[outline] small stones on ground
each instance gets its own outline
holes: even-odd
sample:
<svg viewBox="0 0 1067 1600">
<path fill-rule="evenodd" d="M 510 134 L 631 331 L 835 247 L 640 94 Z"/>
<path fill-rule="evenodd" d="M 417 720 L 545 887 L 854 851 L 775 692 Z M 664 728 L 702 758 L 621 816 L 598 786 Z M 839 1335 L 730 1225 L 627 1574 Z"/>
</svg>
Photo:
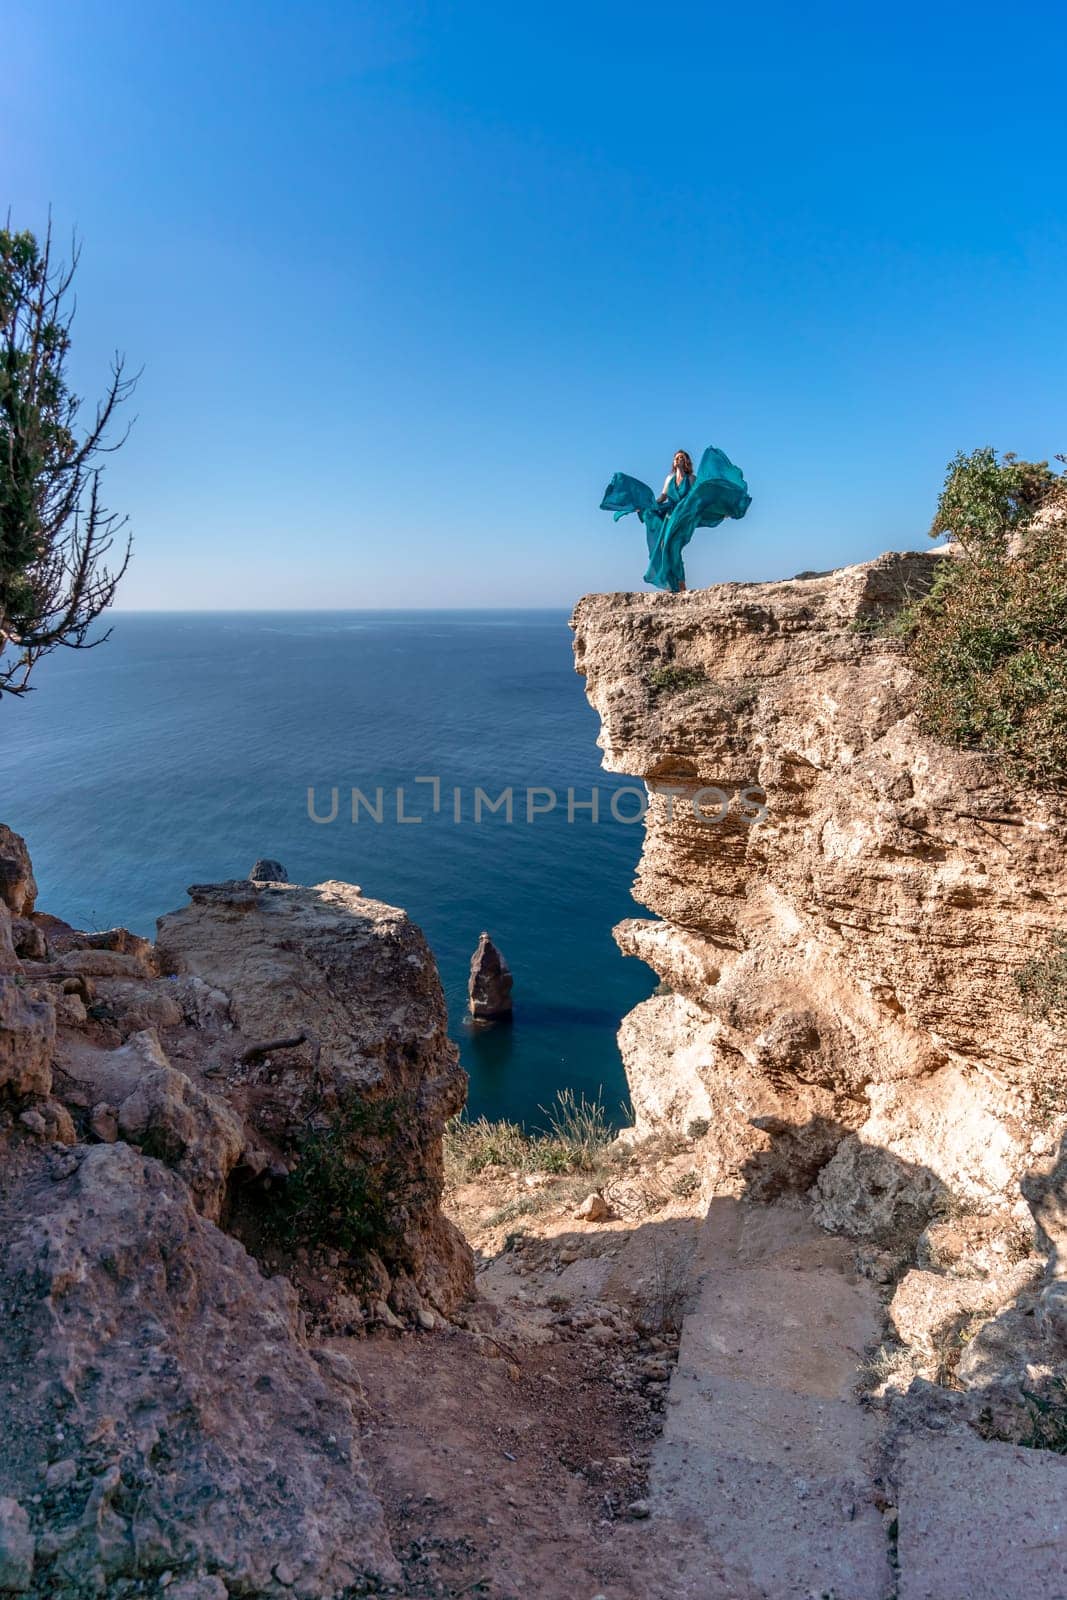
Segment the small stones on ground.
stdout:
<svg viewBox="0 0 1067 1600">
<path fill-rule="evenodd" d="M 603 1195 L 598 1192 L 592 1192 L 580 1203 L 575 1212 L 576 1217 L 585 1221 L 596 1222 L 607 1220 L 611 1215 L 611 1209 Z"/>
<path fill-rule="evenodd" d="M 77 1476 L 77 1464 L 73 1459 L 67 1458 L 51 1464 L 47 1469 L 45 1476 L 46 1487 L 50 1490 L 60 1490 L 64 1489 L 74 1482 Z"/>
<path fill-rule="evenodd" d="M 627 1513 L 633 1520 L 643 1520 L 649 1518 L 651 1509 L 648 1500 L 639 1499 L 630 1503 L 627 1508 Z"/>
<path fill-rule="evenodd" d="M 384 1300 L 379 1299 L 373 1302 L 372 1309 L 375 1319 L 384 1326 L 396 1330 L 403 1330 L 404 1324 L 389 1307 Z"/>
<path fill-rule="evenodd" d="M 425 1332 L 433 1331 L 437 1325 L 437 1318 L 434 1312 L 426 1308 L 420 1307 L 417 1312 L 416 1316 L 416 1320 L 420 1329 Z"/>
</svg>

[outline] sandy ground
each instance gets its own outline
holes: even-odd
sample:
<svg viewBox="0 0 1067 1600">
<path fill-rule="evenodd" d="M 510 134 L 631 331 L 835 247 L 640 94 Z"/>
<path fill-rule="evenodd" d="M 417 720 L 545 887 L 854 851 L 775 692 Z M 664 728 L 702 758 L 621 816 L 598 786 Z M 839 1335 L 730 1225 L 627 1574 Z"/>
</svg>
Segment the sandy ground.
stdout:
<svg viewBox="0 0 1067 1600">
<path fill-rule="evenodd" d="M 484 1176 L 451 1192 L 448 1207 L 477 1252 L 479 1297 L 463 1325 L 416 1336 L 380 1331 L 364 1341 L 341 1340 L 360 1367 L 369 1402 L 363 1450 L 406 1578 L 405 1596 L 505 1600 L 649 1600 L 691 1592 L 671 1578 L 677 1552 L 654 1547 L 645 1501 L 649 1455 L 661 1428 L 697 1221 L 706 1209 L 698 1194 L 683 1199 L 671 1194 L 687 1155 L 672 1149 L 655 1168 L 648 1161 L 601 1184 L 613 1203 L 613 1217 L 595 1225 L 573 1215 L 586 1185 L 571 1178 L 540 1185 L 535 1210 L 513 1217 L 514 1204 L 529 1204 L 530 1187 L 521 1173 Z M 706 1597 L 743 1594 L 723 1576 L 706 1572 L 697 1592 Z"/>
</svg>

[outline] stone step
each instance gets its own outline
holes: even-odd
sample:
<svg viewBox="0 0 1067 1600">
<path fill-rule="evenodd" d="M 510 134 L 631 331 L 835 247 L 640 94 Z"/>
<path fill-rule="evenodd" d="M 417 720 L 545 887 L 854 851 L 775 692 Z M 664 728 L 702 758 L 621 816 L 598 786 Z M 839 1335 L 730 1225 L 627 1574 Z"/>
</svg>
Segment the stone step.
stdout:
<svg viewBox="0 0 1067 1600">
<path fill-rule="evenodd" d="M 894 1587 L 886 1531 L 874 1480 L 881 1437 L 880 1422 L 853 1398 L 858 1368 L 881 1328 L 880 1307 L 873 1286 L 854 1277 L 849 1247 L 819 1230 L 802 1210 L 719 1199 L 712 1202 L 694 1259 L 695 1301 L 684 1323 L 678 1364 L 672 1379 L 663 1433 L 654 1455 L 650 1491 L 654 1516 L 700 1534 L 709 1558 L 738 1572 L 753 1593 L 775 1600 L 807 1600 L 825 1594 L 840 1600 L 885 1600 Z"/>
<path fill-rule="evenodd" d="M 901 1444 L 893 1469 L 898 1495 L 899 1600 L 1067 1600 L 1067 1456 L 983 1440 L 963 1431 L 946 1434 L 919 1435 Z"/>
</svg>

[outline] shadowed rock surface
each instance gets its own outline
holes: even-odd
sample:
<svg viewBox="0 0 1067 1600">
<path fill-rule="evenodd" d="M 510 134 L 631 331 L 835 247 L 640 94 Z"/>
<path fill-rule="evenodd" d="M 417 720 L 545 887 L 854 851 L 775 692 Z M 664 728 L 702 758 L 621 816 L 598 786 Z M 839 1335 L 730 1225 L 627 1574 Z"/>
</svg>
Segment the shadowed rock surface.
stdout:
<svg viewBox="0 0 1067 1600">
<path fill-rule="evenodd" d="M 263 858 L 257 860 L 249 874 L 249 879 L 255 881 L 288 883 L 288 873 L 281 863 L 271 858 Z"/>
</svg>

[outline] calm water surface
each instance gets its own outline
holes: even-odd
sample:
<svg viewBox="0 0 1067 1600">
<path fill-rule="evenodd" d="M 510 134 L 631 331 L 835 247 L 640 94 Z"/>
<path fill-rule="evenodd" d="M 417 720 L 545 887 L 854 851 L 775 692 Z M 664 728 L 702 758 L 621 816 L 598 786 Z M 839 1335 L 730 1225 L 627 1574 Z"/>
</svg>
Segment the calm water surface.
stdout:
<svg viewBox="0 0 1067 1600">
<path fill-rule="evenodd" d="M 116 618 L 112 640 L 91 653 L 62 652 L 42 666 L 33 695 L 3 705 L 4 739 L 0 757 L 0 816 L 28 838 L 45 908 L 82 926 L 121 924 L 152 935 L 157 915 L 184 903 L 187 883 L 245 875 L 258 855 L 277 857 L 298 883 L 337 878 L 359 883 L 368 895 L 402 906 L 423 927 L 440 965 L 455 1036 L 471 1078 L 471 1112 L 533 1121 L 561 1085 L 596 1094 L 617 1114 L 626 1089 L 614 1037 L 621 1015 L 650 993 L 655 979 L 644 967 L 621 958 L 609 934 L 614 922 L 636 911 L 629 894 L 642 828 L 612 820 L 608 798 L 629 781 L 600 771 L 596 719 L 573 670 L 569 632 L 563 612 L 319 613 L 292 614 L 124 614 Z M 515 1025 L 472 1035 L 463 1022 L 469 957 L 483 927 L 500 943 L 515 973 Z M 515 821 L 487 813 L 478 827 L 471 820 L 476 786 L 494 798 L 509 784 L 515 791 Z M 526 824 L 524 797 L 528 786 L 552 787 L 560 796 L 558 810 Z M 382 787 L 384 822 L 349 820 L 353 785 L 373 800 Z M 601 822 L 579 809 L 567 823 L 566 789 L 585 800 L 594 785 L 601 791 Z M 331 788 L 341 789 L 338 821 L 320 826 L 308 816 L 308 786 L 314 786 L 320 815 L 329 815 Z M 397 822 L 395 791 L 402 784 L 417 825 Z M 418 776 L 440 777 L 443 809 L 433 815 L 431 786 L 413 784 Z M 453 822 L 453 788 L 462 794 L 462 821 Z"/>
</svg>

